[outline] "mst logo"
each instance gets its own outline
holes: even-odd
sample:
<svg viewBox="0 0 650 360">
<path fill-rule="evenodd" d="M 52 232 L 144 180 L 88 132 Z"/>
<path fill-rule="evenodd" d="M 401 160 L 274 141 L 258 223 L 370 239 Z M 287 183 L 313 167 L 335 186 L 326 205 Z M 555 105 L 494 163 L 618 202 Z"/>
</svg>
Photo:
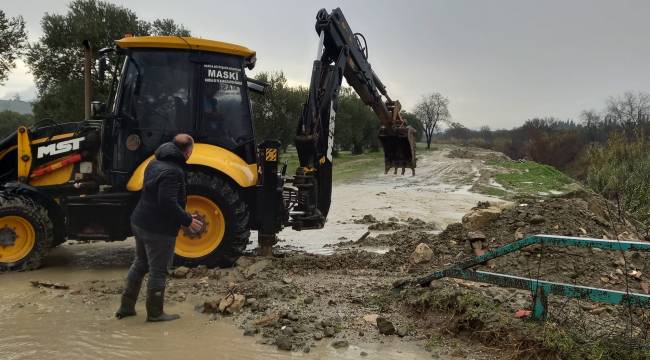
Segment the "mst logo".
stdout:
<svg viewBox="0 0 650 360">
<path fill-rule="evenodd" d="M 37 153 L 37 158 L 40 159 L 46 156 L 50 156 L 57 155 L 76 150 L 80 149 L 80 143 L 86 138 L 84 137 L 67 140 L 39 147 L 38 146 Z"/>
</svg>

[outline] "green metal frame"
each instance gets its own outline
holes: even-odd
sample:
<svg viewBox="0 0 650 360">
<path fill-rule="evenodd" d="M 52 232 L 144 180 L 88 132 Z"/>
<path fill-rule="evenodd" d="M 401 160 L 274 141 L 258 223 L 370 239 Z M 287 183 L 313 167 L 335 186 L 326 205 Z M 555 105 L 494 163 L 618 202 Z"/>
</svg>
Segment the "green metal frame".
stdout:
<svg viewBox="0 0 650 360">
<path fill-rule="evenodd" d="M 464 262 L 452 265 L 444 269 L 409 282 L 405 282 L 401 284 L 413 283 L 423 286 L 430 284 L 434 280 L 449 277 L 494 284 L 505 287 L 529 290 L 534 295 L 533 314 L 534 319 L 543 319 L 547 312 L 547 296 L 552 294 L 570 298 L 585 299 L 590 301 L 617 305 L 621 304 L 646 308 L 650 308 L 650 295 L 561 283 L 482 271 L 476 271 L 469 268 L 490 260 L 522 249 L 531 245 L 540 244 L 547 246 L 569 246 L 585 248 L 597 248 L 605 250 L 632 251 L 650 251 L 650 243 L 634 241 L 624 241 L 549 235 L 534 235 L 500 247 Z"/>
</svg>

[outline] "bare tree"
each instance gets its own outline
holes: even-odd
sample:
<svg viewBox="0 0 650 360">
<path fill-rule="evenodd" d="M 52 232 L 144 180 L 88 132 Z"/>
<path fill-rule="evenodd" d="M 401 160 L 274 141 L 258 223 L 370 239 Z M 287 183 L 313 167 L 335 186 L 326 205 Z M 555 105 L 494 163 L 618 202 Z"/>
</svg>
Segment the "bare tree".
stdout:
<svg viewBox="0 0 650 360">
<path fill-rule="evenodd" d="M 650 94 L 642 92 L 625 92 L 622 96 L 614 97 L 610 97 L 607 102 L 606 115 L 606 119 L 614 122 L 625 130 L 629 134 L 632 130 L 648 121 L 650 113 Z"/>
<path fill-rule="evenodd" d="M 415 114 L 421 121 L 424 126 L 424 132 L 427 144 L 427 148 L 430 148 L 432 137 L 440 121 L 446 122 L 451 120 L 451 116 L 449 110 L 448 111 L 449 100 L 441 94 L 437 92 L 434 92 L 430 94 L 423 96 L 420 102 L 416 105 Z"/>
</svg>

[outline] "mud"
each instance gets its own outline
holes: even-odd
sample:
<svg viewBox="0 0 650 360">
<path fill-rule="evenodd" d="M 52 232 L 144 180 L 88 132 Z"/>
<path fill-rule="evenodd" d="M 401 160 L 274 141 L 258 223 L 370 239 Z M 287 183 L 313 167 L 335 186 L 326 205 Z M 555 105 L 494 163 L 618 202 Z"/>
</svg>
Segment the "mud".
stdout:
<svg viewBox="0 0 650 360">
<path fill-rule="evenodd" d="M 392 282 L 432 272 L 473 256 L 467 233 L 479 231 L 484 235 L 487 249 L 511 242 L 524 235 L 538 233 L 631 239 L 637 236 L 633 225 L 616 218 L 605 200 L 584 191 L 560 198 L 524 198 L 513 204 L 468 191 L 480 178 L 484 160 L 450 157 L 445 149 L 424 154 L 419 161 L 418 176 L 387 178 L 374 174 L 357 183 L 336 185 L 330 219 L 324 231 L 300 232 L 284 231 L 274 258 L 258 258 L 249 253 L 229 269 L 178 269 L 168 283 L 167 309 L 182 314 L 182 320 L 162 325 L 144 323 L 142 298 L 137 305 L 140 316 L 118 322 L 112 318 L 122 287 L 122 279 L 132 258 L 133 241 L 117 243 L 68 243 L 56 249 L 47 260 L 44 269 L 27 273 L 0 275 L 3 291 L 0 295 L 0 338 L 11 340 L 0 345 L 0 353 L 12 355 L 11 359 L 38 358 L 134 357 L 179 358 L 190 348 L 194 358 L 286 358 L 290 357 L 355 359 L 360 358 L 394 359 L 455 358 L 492 359 L 514 357 L 519 352 L 505 341 L 511 338 L 496 315 L 510 319 L 516 310 L 531 308 L 531 293 L 450 279 L 434 282 L 429 288 L 396 293 Z M 644 254 L 614 254 L 585 249 L 532 249 L 498 259 L 492 271 L 558 281 L 641 291 L 650 270 Z M 593 324 L 602 322 L 621 323 L 622 309 L 550 298 L 551 308 Z M 476 295 L 491 307 L 475 311 L 459 310 L 458 293 Z M 410 260 L 412 252 L 423 242 L 434 252 L 432 261 L 416 264 Z M 461 221 L 465 215 L 492 209 L 496 213 L 486 221 Z M 53 287 L 31 286 L 31 281 L 64 286 Z M 624 274 L 635 268 L 641 274 L 632 278 Z M 478 312 L 482 315 L 476 319 L 467 316 Z M 516 332 L 519 325 L 507 322 Z"/>
<path fill-rule="evenodd" d="M 85 243 L 69 242 L 53 250 L 40 270 L 16 274 L 0 274 L 0 339 L 0 354 L 9 359 L 82 358 L 140 358 L 175 359 L 186 356 L 190 348 L 193 358 L 286 358 L 291 357 L 353 359 L 410 359 L 431 358 L 431 352 L 425 349 L 430 330 L 416 330 L 406 314 L 387 297 L 392 283 L 401 273 L 383 265 L 380 254 L 364 251 L 348 251 L 324 245 L 358 239 L 368 231 L 366 223 L 355 223 L 366 214 L 372 214 L 380 225 L 394 221 L 404 232 L 414 225 L 431 234 L 458 220 L 477 202 L 491 199 L 468 191 L 480 170 L 481 162 L 468 159 L 449 159 L 445 150 L 427 153 L 419 159 L 418 175 L 414 177 L 377 174 L 369 174 L 361 181 L 336 185 L 329 220 L 324 230 L 307 232 L 282 231 L 278 258 L 262 271 L 252 271 L 250 267 L 266 259 L 245 258 L 233 269 L 193 269 L 183 278 L 169 279 L 167 310 L 183 315 L 182 320 L 166 324 L 145 324 L 143 299 L 138 299 L 138 317 L 118 321 L 113 319 L 128 266 L 132 260 L 133 240 L 115 243 Z M 214 302 L 234 293 L 244 295 L 247 301 L 242 311 L 227 315 L 202 312 L 206 302 Z M 375 325 L 363 320 L 364 315 L 380 313 L 394 323 L 399 335 L 381 336 Z M 443 359 L 465 357 L 458 350 L 460 343 L 449 342 L 436 347 L 432 354 Z M 371 230 L 371 235 L 385 252 L 385 245 L 400 246 L 401 242 L 384 242 L 387 230 Z M 466 347 L 479 358 L 495 358 L 494 352 L 479 345 Z M 289 337 L 292 352 L 281 351 L 276 344 L 280 335 Z M 64 284 L 65 289 L 32 286 L 31 280 L 47 284 Z M 262 326 L 258 321 L 269 316 L 278 320 Z M 363 265 L 373 261 L 377 262 L 377 269 Z M 334 254 L 331 258 L 315 254 Z"/>
</svg>

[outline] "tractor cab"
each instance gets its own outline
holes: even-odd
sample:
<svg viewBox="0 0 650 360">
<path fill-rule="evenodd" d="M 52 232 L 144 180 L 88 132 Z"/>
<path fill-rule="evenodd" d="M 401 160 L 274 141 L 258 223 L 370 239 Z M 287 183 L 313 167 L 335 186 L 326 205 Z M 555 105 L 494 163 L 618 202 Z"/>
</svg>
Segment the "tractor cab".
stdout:
<svg viewBox="0 0 650 360">
<path fill-rule="evenodd" d="M 123 55 L 119 69 L 121 69 L 108 117 L 112 120 L 111 129 L 105 129 L 105 135 L 113 141 L 104 141 L 105 164 L 110 174 L 111 183 L 118 187 L 125 186 L 131 173 L 146 159 L 151 156 L 159 145 L 181 132 L 191 134 L 198 143 L 209 144 L 230 151 L 249 164 L 255 164 L 255 143 L 252 124 L 248 80 L 245 74 L 245 68 L 252 69 L 255 63 L 255 52 L 242 46 L 215 41 L 186 37 L 160 36 L 156 37 L 127 37 L 116 41 L 117 54 Z"/>
</svg>

